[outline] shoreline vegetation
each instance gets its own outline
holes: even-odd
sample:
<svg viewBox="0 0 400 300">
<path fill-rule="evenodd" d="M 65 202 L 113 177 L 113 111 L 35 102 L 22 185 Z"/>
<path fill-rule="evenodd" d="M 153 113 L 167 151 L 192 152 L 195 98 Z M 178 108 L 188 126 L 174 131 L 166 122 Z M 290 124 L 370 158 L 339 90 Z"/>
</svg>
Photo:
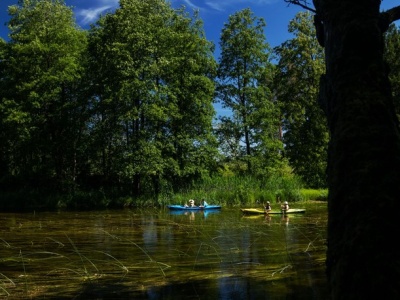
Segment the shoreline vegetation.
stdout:
<svg viewBox="0 0 400 300">
<path fill-rule="evenodd" d="M 164 207 L 170 204 L 184 204 L 190 199 L 194 199 L 199 203 L 204 199 L 210 204 L 217 204 L 232 207 L 241 206 L 246 207 L 259 206 L 268 201 L 275 203 L 282 201 L 296 202 L 312 200 L 327 201 L 328 195 L 328 189 L 312 189 L 304 188 L 299 180 L 295 177 L 272 177 L 267 180 L 261 180 L 248 177 L 237 177 L 233 176 L 215 178 L 199 182 L 175 192 L 171 191 L 157 195 L 145 194 L 137 197 L 119 193 L 117 187 L 100 187 L 96 189 L 87 189 L 75 187 L 67 192 L 52 190 L 48 187 L 44 188 L 28 189 L 24 188 L 0 192 L 0 210 L 5 211 L 56 210 L 72 210 L 114 209 L 132 207 Z"/>
<path fill-rule="evenodd" d="M 277 49 L 269 47 L 263 31 L 265 21 L 246 8 L 231 15 L 221 32 L 221 59 L 214 58 L 215 45 L 204 36 L 203 22 L 198 14 L 174 8 L 164 1 L 152 1 L 151 8 L 146 1 L 123 1 L 117 9 L 100 17 L 87 31 L 77 27 L 72 9 L 60 1 L 21 1 L 20 5 L 10 6 L 9 41 L 0 40 L 0 68 L 2 76 L 0 92 L 0 209 L 4 211 L 25 210 L 87 210 L 132 207 L 164 207 L 168 204 L 184 203 L 190 199 L 202 200 L 227 206 L 250 206 L 276 200 L 295 202 L 304 199 L 302 187 L 326 188 L 327 149 L 329 134 L 323 112 L 317 102 L 318 86 L 310 87 L 309 82 L 317 83 L 324 69 L 323 52 L 314 39 L 308 39 L 304 46 L 304 33 L 314 37 L 313 14 L 299 13 L 292 22 L 294 38 Z M 229 112 L 225 117 L 216 113 L 216 102 Z M 310 64 L 308 53 L 312 52 L 314 61 L 305 73 L 304 63 Z M 246 66 L 238 68 L 236 63 L 246 61 Z M 306 89 L 300 79 L 308 77 Z"/>
</svg>

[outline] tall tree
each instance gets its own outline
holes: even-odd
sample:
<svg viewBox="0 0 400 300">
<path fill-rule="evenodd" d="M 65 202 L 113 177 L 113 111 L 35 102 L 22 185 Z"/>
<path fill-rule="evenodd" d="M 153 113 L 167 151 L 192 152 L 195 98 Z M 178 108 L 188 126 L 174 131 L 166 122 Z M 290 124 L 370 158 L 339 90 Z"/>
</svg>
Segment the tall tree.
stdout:
<svg viewBox="0 0 400 300">
<path fill-rule="evenodd" d="M 391 82 L 392 88 L 393 97 L 395 106 L 396 113 L 400 121 L 400 62 L 399 58 L 400 48 L 400 29 L 393 24 L 392 23 L 385 35 L 385 59 L 387 62 L 390 69 L 389 78 Z"/>
<path fill-rule="evenodd" d="M 326 74 L 321 77 L 320 97 L 327 117 L 330 134 L 328 168 L 329 204 L 327 267 L 328 280 L 332 299 L 368 299 L 376 296 L 385 299 L 398 299 L 400 295 L 400 259 L 397 248 L 393 246 L 393 237 L 400 235 L 400 227 L 397 223 L 396 213 L 400 208 L 400 136 L 398 120 L 395 113 L 388 75 L 388 68 L 383 59 L 384 49 L 384 33 L 392 22 L 400 17 L 400 7 L 384 12 L 380 12 L 380 0 L 314 0 L 315 22 L 317 37 L 321 45 L 325 47 Z M 307 1 L 286 1 L 307 7 Z M 384 218 L 376 213 L 385 210 Z"/>
<path fill-rule="evenodd" d="M 214 79 L 216 72 L 217 65 L 213 55 L 214 45 L 206 39 L 203 27 L 203 23 L 196 11 L 191 18 L 184 10 L 178 10 L 178 16 L 174 20 L 172 37 L 164 46 L 170 50 L 167 57 L 168 63 L 163 65 L 163 76 L 169 91 L 168 101 L 173 111 L 168 120 L 167 127 L 170 134 L 164 135 L 163 144 L 168 145 L 163 153 L 168 157 L 172 158 L 173 164 L 169 163 L 165 176 L 172 179 L 175 187 L 181 187 L 181 183 L 187 184 L 210 175 L 214 172 L 217 154 L 217 145 L 212 126 L 212 122 L 215 115 L 213 104 L 213 99 L 215 88 Z"/>
<path fill-rule="evenodd" d="M 237 153 L 242 155 L 241 159 L 247 163 L 247 173 L 252 174 L 264 175 L 266 170 L 272 170 L 280 164 L 280 151 L 283 145 L 279 139 L 279 116 L 277 107 L 274 102 L 271 90 L 273 71 L 273 67 L 270 61 L 271 52 L 264 35 L 265 20 L 255 17 L 250 9 L 245 9 L 230 16 L 222 31 L 220 43 L 221 51 L 219 62 L 217 88 L 217 100 L 221 102 L 224 108 L 229 108 L 233 114 L 220 119 L 221 124 L 220 129 L 232 127 L 232 133 L 240 134 L 240 142 L 238 146 L 243 149 Z"/>
<path fill-rule="evenodd" d="M 49 185 L 47 180 L 54 179 L 60 184 L 70 181 L 74 181 L 76 175 L 75 170 L 76 160 L 77 142 L 81 133 L 82 121 L 82 114 L 86 105 L 79 96 L 79 89 L 84 70 L 82 63 L 84 52 L 86 48 L 86 34 L 76 26 L 71 9 L 67 7 L 63 0 L 19 0 L 18 5 L 9 6 L 10 20 L 8 24 L 10 31 L 10 40 L 7 45 L 4 65 L 7 76 L 2 83 L 6 89 L 2 91 L 2 109 L 4 125 L 7 129 L 8 161 L 10 168 L 10 174 L 24 176 L 28 179 L 42 178 L 44 187 Z"/>
<path fill-rule="evenodd" d="M 205 39 L 201 21 L 196 14 L 192 18 L 182 10 L 173 10 L 168 2 L 162 0 L 136 1 L 120 1 L 120 7 L 115 13 L 107 15 L 100 20 L 97 27 L 93 28 L 90 35 L 91 68 L 96 82 L 96 98 L 95 104 L 98 108 L 93 133 L 97 145 L 103 145 L 98 152 L 100 160 L 99 169 L 104 176 L 117 177 L 131 186 L 133 194 L 139 194 L 149 189 L 159 195 L 162 185 L 166 187 L 189 182 L 207 172 L 216 152 L 216 146 L 213 140 L 211 123 L 215 112 L 212 106 L 212 99 L 214 88 L 212 78 L 216 65 L 212 55 L 213 45 Z"/>
<path fill-rule="evenodd" d="M 294 38 L 287 41 L 275 49 L 279 59 L 275 77 L 277 98 L 282 112 L 283 136 L 285 147 L 285 155 L 289 160 L 291 166 L 296 174 L 300 175 L 306 185 L 312 188 L 321 188 L 326 187 L 326 165 L 327 161 L 328 133 L 325 116 L 318 104 L 319 78 L 324 71 L 324 60 L 323 49 L 317 41 L 311 13 L 297 13 L 295 18 L 289 24 L 289 32 L 293 34 Z"/>
</svg>

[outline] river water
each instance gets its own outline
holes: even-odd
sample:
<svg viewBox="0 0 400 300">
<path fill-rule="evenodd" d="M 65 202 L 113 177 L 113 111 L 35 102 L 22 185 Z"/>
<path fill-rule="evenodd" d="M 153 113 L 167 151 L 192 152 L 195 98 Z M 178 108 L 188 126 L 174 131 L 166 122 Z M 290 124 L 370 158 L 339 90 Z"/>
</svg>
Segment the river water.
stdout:
<svg viewBox="0 0 400 300">
<path fill-rule="evenodd" d="M 327 299 L 325 267 L 327 213 L 326 203 L 308 202 L 290 207 L 307 209 L 306 213 L 284 217 L 277 215 L 266 218 L 262 215 L 249 217 L 243 216 L 239 209 L 223 207 L 220 211 L 211 212 L 173 213 L 166 209 L 132 209 L 108 211 L 0 213 L 0 299 L 11 299 L 230 299 Z"/>
</svg>

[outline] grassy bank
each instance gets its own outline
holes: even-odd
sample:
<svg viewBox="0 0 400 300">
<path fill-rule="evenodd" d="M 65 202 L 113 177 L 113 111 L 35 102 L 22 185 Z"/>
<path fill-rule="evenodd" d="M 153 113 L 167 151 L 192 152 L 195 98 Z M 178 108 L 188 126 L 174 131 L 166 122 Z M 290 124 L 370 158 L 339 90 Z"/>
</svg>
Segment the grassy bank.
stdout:
<svg viewBox="0 0 400 300">
<path fill-rule="evenodd" d="M 277 177 L 264 180 L 258 180 L 251 178 L 228 177 L 224 178 L 218 178 L 195 185 L 193 189 L 176 194 L 172 197 L 161 198 L 160 205 L 173 204 L 181 204 L 186 203 L 188 199 L 195 199 L 199 201 L 204 198 L 208 203 L 216 203 L 228 206 L 251 206 L 269 201 L 273 203 L 280 201 L 286 201 L 293 202 L 311 200 L 327 200 L 328 190 L 322 190 L 304 189 L 300 181 L 295 178 L 281 178 Z"/>
<path fill-rule="evenodd" d="M 158 195 L 145 195 L 138 197 L 116 195 L 113 191 L 77 191 L 68 194 L 48 193 L 44 194 L 39 191 L 19 191 L 15 193 L 0 193 L 0 208 L 4 210 L 27 210 L 38 209 L 42 210 L 71 209 L 85 210 L 130 207 L 145 207 L 164 206 L 170 204 L 184 204 L 190 199 L 195 199 L 199 202 L 203 199 L 212 204 L 220 204 L 226 206 L 249 206 L 261 204 L 267 201 L 274 203 L 281 201 L 295 202 L 309 200 L 327 200 L 328 190 L 321 190 L 305 189 L 300 181 L 295 177 L 272 177 L 261 180 L 250 177 L 232 177 L 221 177 L 204 180 L 202 182 L 194 183 L 186 188 L 176 192 L 165 192 Z"/>
</svg>

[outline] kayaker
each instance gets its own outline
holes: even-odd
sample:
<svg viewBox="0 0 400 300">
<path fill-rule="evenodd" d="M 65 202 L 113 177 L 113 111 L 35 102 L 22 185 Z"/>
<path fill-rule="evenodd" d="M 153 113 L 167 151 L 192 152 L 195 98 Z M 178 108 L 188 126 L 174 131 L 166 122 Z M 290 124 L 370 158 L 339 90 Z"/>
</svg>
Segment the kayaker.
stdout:
<svg viewBox="0 0 400 300">
<path fill-rule="evenodd" d="M 285 212 L 289 210 L 289 205 L 287 201 L 285 201 L 281 206 L 281 210 Z"/>
<path fill-rule="evenodd" d="M 192 199 L 191 199 L 187 202 L 189 202 L 189 206 L 191 207 L 195 207 L 195 201 Z"/>
<path fill-rule="evenodd" d="M 264 209 L 266 213 L 267 213 L 272 210 L 272 208 L 270 204 L 270 201 L 267 201 L 265 206 L 264 204 Z"/>
</svg>

